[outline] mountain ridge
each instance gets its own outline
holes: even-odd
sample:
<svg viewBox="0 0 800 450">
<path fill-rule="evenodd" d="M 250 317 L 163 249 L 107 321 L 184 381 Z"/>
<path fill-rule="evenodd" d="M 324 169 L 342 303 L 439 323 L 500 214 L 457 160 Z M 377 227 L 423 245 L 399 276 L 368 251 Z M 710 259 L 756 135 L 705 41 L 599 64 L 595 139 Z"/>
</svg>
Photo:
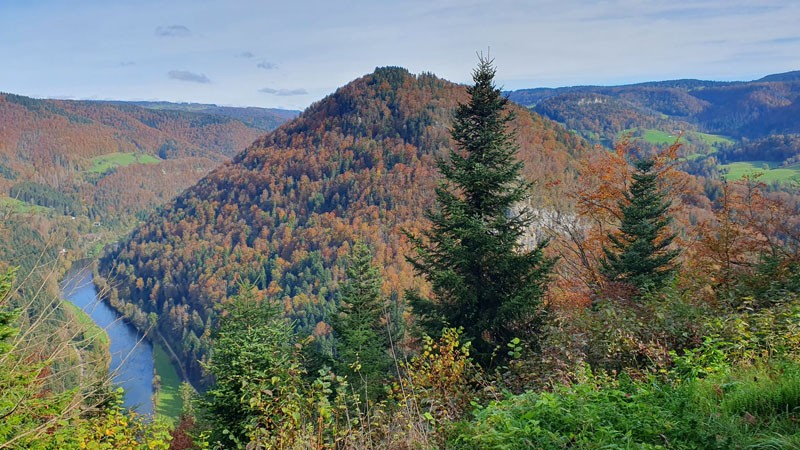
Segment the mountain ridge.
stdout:
<svg viewBox="0 0 800 450">
<path fill-rule="evenodd" d="M 779 74 L 772 74 L 753 81 L 718 82 L 687 79 L 683 80 L 657 81 L 615 86 L 587 86 L 529 89 L 507 92 L 508 97 L 542 115 L 563 124 L 591 141 L 611 147 L 621 134 L 639 130 L 639 135 L 648 131 L 675 136 L 674 130 L 684 131 L 689 154 L 709 155 L 722 148 L 745 146 L 779 136 L 800 134 L 800 70 Z M 654 142 L 643 142 L 648 146 Z"/>
<path fill-rule="evenodd" d="M 124 105 L 133 105 L 154 110 L 169 110 L 202 113 L 227 117 L 240 121 L 248 125 L 262 130 L 266 132 L 271 131 L 287 120 L 291 120 L 299 115 L 302 111 L 277 108 L 268 108 L 249 106 L 235 107 L 212 104 L 189 102 L 145 101 L 125 101 L 108 100 L 96 102 Z"/>
<path fill-rule="evenodd" d="M 112 216 L 138 212 L 168 199 L 190 185 L 208 171 L 251 143 L 266 132 L 234 118 L 194 111 L 148 109 L 134 104 L 85 101 L 37 99 L 3 92 L 0 99 L 0 190 L 7 196 L 23 182 L 36 184 L 23 200 L 36 203 L 42 196 L 35 193 L 55 189 L 84 205 L 92 216 Z M 285 121 L 280 115 L 274 120 Z M 113 198 L 114 207 L 108 201 Z"/>
<path fill-rule="evenodd" d="M 760 78 L 748 81 L 740 80 L 728 81 L 710 80 L 687 78 L 619 84 L 605 85 L 576 85 L 570 86 L 526 88 L 504 91 L 504 94 L 514 101 L 528 107 L 535 106 L 535 102 L 531 102 L 530 98 L 537 99 L 541 96 L 547 95 L 551 96 L 566 92 L 587 91 L 593 91 L 611 89 L 647 87 L 655 87 L 688 89 L 712 87 L 726 86 L 751 83 L 774 82 L 800 81 L 800 70 L 766 75 Z"/>
</svg>

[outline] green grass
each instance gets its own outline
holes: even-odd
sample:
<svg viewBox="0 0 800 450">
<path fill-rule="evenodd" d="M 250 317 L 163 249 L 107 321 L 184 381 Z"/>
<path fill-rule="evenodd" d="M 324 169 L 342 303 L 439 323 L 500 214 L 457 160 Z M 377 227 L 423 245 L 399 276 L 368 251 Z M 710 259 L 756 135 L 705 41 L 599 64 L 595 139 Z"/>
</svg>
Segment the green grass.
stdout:
<svg viewBox="0 0 800 450">
<path fill-rule="evenodd" d="M 88 171 L 94 174 L 102 174 L 117 167 L 122 167 L 134 164 L 152 164 L 160 162 L 161 160 L 151 155 L 134 153 L 110 153 L 112 154 L 102 155 L 91 159 L 91 166 Z"/>
<path fill-rule="evenodd" d="M 156 403 L 155 407 L 156 415 L 164 417 L 173 421 L 177 421 L 182 411 L 182 400 L 179 391 L 181 380 L 167 352 L 160 343 L 154 341 L 154 357 L 156 372 L 161 380 L 161 386 L 156 398 Z"/>
<path fill-rule="evenodd" d="M 570 386 L 558 386 L 551 392 L 526 392 L 478 409 L 472 421 L 456 424 L 452 448 L 473 449 L 495 448 L 598 449 L 691 449 L 710 448 L 729 449 L 746 448 L 779 449 L 800 448 L 800 435 L 797 431 L 796 416 L 800 411 L 800 365 L 795 362 L 770 362 L 756 366 L 738 366 L 730 368 L 730 373 L 722 373 L 702 379 L 666 382 L 655 377 L 636 381 L 625 378 L 595 377 Z"/>
<path fill-rule="evenodd" d="M 646 142 L 651 143 L 657 145 L 670 144 L 674 143 L 678 136 L 654 129 L 645 129 L 642 137 Z"/>
<path fill-rule="evenodd" d="M 736 142 L 724 136 L 697 132 L 691 132 L 692 135 L 697 137 L 705 143 L 713 147 L 720 145 L 731 145 Z"/>
<path fill-rule="evenodd" d="M 641 139 L 649 143 L 656 145 L 670 145 L 675 142 L 677 135 L 669 133 L 656 129 L 639 129 L 635 128 L 633 129 L 624 130 L 618 135 L 618 139 L 623 135 L 627 133 L 632 133 L 641 134 Z M 717 146 L 734 144 L 734 141 L 724 136 L 698 132 L 692 131 L 685 131 L 683 135 L 682 141 L 699 141 L 716 148 Z"/>
<path fill-rule="evenodd" d="M 620 131 L 615 139 L 620 140 L 625 134 L 633 134 L 632 140 L 640 139 L 646 142 L 657 145 L 663 145 L 665 144 L 670 145 L 674 143 L 677 137 L 678 136 L 656 129 L 649 129 L 634 128 L 630 129 Z"/>
<path fill-rule="evenodd" d="M 800 164 L 784 167 L 778 167 L 777 163 L 766 161 L 747 161 L 743 162 L 737 162 L 720 166 L 721 169 L 727 170 L 726 179 L 733 180 L 737 180 L 741 179 L 746 175 L 761 173 L 760 181 L 767 183 L 778 182 L 800 181 Z"/>
<path fill-rule="evenodd" d="M 31 204 L 14 198 L 6 197 L 0 197 L 0 214 L 10 211 L 16 213 L 43 213 L 53 210 L 50 208 Z"/>
<path fill-rule="evenodd" d="M 86 312 L 76 306 L 68 301 L 63 301 L 62 304 L 66 310 L 70 311 L 72 315 L 79 324 L 81 328 L 85 330 L 86 338 L 92 342 L 100 345 L 107 349 L 110 344 L 109 337 L 105 330 L 97 325 Z"/>
</svg>

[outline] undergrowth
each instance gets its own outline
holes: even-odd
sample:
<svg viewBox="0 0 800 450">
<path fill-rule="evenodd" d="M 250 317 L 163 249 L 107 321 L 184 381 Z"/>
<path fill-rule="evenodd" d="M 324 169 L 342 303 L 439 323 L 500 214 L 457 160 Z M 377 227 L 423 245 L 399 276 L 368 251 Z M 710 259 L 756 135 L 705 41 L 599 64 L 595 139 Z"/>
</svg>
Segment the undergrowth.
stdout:
<svg viewBox="0 0 800 450">
<path fill-rule="evenodd" d="M 800 448 L 798 421 L 800 414 L 800 364 L 794 361 L 771 361 L 760 365 L 731 367 L 704 378 L 684 380 L 651 376 L 643 380 L 632 380 L 624 375 L 615 378 L 604 374 L 593 374 L 587 370 L 582 381 L 573 385 L 557 387 L 550 392 L 528 392 L 491 403 L 487 407 L 477 410 L 473 419 L 456 425 L 456 436 L 451 443 L 454 448 L 475 449 L 704 449 L 770 448 L 781 449 Z"/>
</svg>

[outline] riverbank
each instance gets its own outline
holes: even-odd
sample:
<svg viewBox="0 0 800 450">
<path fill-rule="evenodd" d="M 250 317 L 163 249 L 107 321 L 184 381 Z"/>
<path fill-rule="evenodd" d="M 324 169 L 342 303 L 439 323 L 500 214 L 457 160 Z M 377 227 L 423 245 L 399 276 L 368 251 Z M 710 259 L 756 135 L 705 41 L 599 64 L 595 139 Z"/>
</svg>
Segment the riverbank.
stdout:
<svg viewBox="0 0 800 450">
<path fill-rule="evenodd" d="M 153 345 L 154 351 L 154 359 L 156 375 L 158 379 L 155 400 L 155 409 L 156 415 L 164 417 L 174 422 L 179 418 L 183 408 L 183 402 L 180 393 L 180 386 L 182 381 L 169 355 L 161 343 L 156 341 Z"/>
<path fill-rule="evenodd" d="M 124 405 L 132 408 L 141 414 L 151 414 L 160 415 L 173 420 L 179 416 L 182 407 L 179 393 L 180 377 L 163 349 L 156 350 L 160 345 L 154 346 L 148 338 L 124 319 L 122 315 L 101 299 L 93 282 L 91 264 L 77 265 L 68 272 L 61 284 L 62 299 L 86 313 L 97 326 L 105 331 L 108 337 L 108 350 L 111 356 L 109 371 L 115 383 L 121 386 L 125 390 Z M 153 387 L 158 381 L 159 389 Z"/>
<path fill-rule="evenodd" d="M 108 373 L 110 362 L 110 341 L 107 332 L 97 325 L 87 313 L 69 301 L 62 301 L 62 306 L 67 317 L 71 318 L 80 328 L 80 333 L 74 336 L 72 340 L 76 355 L 80 363 L 76 366 L 80 368 L 80 386 L 102 379 Z M 92 364 L 83 364 L 87 361 L 92 361 Z"/>
</svg>

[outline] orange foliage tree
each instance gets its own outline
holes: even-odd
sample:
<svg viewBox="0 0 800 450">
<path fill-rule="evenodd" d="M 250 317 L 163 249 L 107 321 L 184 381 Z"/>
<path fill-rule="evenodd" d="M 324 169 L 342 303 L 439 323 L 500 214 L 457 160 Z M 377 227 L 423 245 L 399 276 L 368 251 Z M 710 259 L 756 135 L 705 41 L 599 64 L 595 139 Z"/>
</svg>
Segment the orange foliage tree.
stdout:
<svg viewBox="0 0 800 450">
<path fill-rule="evenodd" d="M 605 282 L 600 270 L 604 255 L 603 248 L 609 247 L 611 243 L 609 236 L 617 235 L 622 216 L 620 204 L 631 184 L 634 169 L 630 162 L 638 150 L 627 136 L 617 143 L 611 152 L 599 147 L 582 161 L 579 167 L 577 183 L 563 194 L 567 202 L 575 205 L 573 210 L 565 208 L 553 212 L 548 222 L 555 237 L 551 246 L 561 258 L 558 270 L 559 276 L 554 291 L 561 299 L 554 298 L 553 302 L 569 305 L 588 304 L 593 296 L 604 288 Z M 685 227 L 687 221 L 682 198 L 694 189 L 691 177 L 677 168 L 678 154 L 681 145 L 677 138 L 674 143 L 652 155 L 654 162 L 653 171 L 657 174 L 662 187 L 674 199 L 668 213 L 679 218 L 680 226 Z M 682 242 L 684 234 L 678 236 L 677 241 Z"/>
</svg>

